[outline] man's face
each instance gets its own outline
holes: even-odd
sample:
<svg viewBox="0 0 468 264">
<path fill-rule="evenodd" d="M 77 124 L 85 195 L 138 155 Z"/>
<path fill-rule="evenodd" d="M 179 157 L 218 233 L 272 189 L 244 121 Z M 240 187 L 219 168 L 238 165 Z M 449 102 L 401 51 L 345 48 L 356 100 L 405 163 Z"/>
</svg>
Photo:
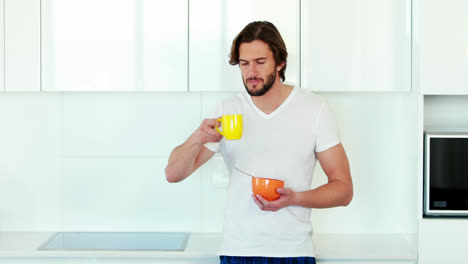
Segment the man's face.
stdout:
<svg viewBox="0 0 468 264">
<path fill-rule="evenodd" d="M 260 96 L 265 94 L 273 85 L 278 79 L 278 71 L 282 69 L 283 64 L 276 67 L 272 52 L 267 44 L 260 40 L 255 40 L 248 43 L 242 43 L 239 47 L 239 62 L 244 85 L 248 93 L 252 96 Z"/>
</svg>

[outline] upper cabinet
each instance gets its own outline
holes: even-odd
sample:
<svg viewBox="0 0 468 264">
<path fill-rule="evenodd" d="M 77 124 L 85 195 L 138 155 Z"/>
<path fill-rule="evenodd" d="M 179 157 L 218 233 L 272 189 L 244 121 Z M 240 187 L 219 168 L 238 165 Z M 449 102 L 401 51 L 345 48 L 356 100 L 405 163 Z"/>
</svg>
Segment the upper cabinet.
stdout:
<svg viewBox="0 0 468 264">
<path fill-rule="evenodd" d="M 4 40 L 4 48 L 5 52 L 4 57 L 4 83 L 6 91 L 40 91 L 40 4 L 41 0 L 4 0 L 4 21 L 5 25 Z"/>
<path fill-rule="evenodd" d="M 244 89 L 239 67 L 229 65 L 229 55 L 233 39 L 251 21 L 266 20 L 272 22 L 283 36 L 289 53 L 286 74 L 286 83 L 317 91 L 411 91 L 411 0 L 309 0 L 305 1 L 263 0 L 178 0 L 166 1 L 142 0 L 4 0 L 4 40 L 4 51 L 0 71 L 0 90 L 14 91 L 239 91 Z M 414 68 L 420 75 L 420 85 L 426 93 L 468 93 L 468 35 L 464 34 L 468 21 L 463 11 L 468 9 L 468 1 L 448 0 L 442 4 L 435 0 L 420 0 L 420 32 L 419 67 Z"/>
<path fill-rule="evenodd" d="M 277 27 L 285 42 L 288 52 L 288 57 L 285 82 L 294 85 L 299 85 L 300 29 L 299 0 L 286 1 L 282 0 L 189 0 L 189 17 L 189 86 L 191 91 L 239 91 L 244 89 L 240 71 L 237 65 L 232 67 L 228 62 L 232 41 L 243 28 L 250 22 L 261 20 L 270 21 Z"/>
<path fill-rule="evenodd" d="M 411 91 L 411 0 L 330 0 L 326 1 L 316 0 L 302 1 L 302 86 L 307 89 L 315 91 Z"/>
<path fill-rule="evenodd" d="M 188 91 L 187 77 L 188 47 L 188 5 L 187 0 L 158 1 L 148 0 L 42 0 L 43 36 L 42 90 L 58 91 Z"/>
<path fill-rule="evenodd" d="M 420 32 L 416 40 L 417 48 L 416 53 L 419 57 L 418 66 L 414 68 L 418 76 L 420 91 L 425 94 L 468 94 L 468 18 L 467 14 L 468 6 L 468 1 L 460 0 L 448 0 L 444 1 L 432 0 L 420 0 L 415 9 L 416 19 L 415 32 Z"/>
</svg>

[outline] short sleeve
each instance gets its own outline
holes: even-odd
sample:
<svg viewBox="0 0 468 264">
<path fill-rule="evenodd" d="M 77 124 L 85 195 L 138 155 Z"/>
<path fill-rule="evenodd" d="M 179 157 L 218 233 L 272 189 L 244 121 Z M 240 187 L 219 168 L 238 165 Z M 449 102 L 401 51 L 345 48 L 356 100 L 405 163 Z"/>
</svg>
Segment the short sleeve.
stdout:
<svg viewBox="0 0 468 264">
<path fill-rule="evenodd" d="M 220 152 L 220 142 L 207 142 L 209 143 L 205 143 L 204 146 L 211 151 L 218 153 Z M 205 118 L 216 118 L 222 115 L 221 112 L 221 104 L 218 104 L 213 112 L 208 116 Z"/>
<path fill-rule="evenodd" d="M 330 148 L 340 143 L 341 141 L 339 135 L 339 133 L 335 116 L 327 102 L 324 102 L 320 110 L 320 113 L 317 120 L 317 135 L 315 148 L 315 152 L 321 152 Z"/>
</svg>

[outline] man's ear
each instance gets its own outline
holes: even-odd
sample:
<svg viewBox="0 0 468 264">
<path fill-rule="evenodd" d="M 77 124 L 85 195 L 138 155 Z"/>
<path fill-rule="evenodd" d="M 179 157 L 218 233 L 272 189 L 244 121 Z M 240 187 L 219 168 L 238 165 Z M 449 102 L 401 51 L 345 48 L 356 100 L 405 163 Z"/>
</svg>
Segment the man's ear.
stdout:
<svg viewBox="0 0 468 264">
<path fill-rule="evenodd" d="M 285 64 L 285 62 L 284 62 L 280 63 L 280 64 L 276 66 L 276 69 L 278 72 L 281 71 L 282 67 L 283 68 Z"/>
</svg>

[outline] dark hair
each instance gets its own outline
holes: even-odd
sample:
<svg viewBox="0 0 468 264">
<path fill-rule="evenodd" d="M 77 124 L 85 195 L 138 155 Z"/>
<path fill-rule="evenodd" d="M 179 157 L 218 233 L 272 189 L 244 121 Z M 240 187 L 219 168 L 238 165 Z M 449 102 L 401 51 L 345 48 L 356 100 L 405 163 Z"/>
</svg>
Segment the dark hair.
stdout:
<svg viewBox="0 0 468 264">
<path fill-rule="evenodd" d="M 260 40 L 268 44 L 273 54 L 274 60 L 276 66 L 284 62 L 284 66 L 282 68 L 279 72 L 281 80 L 284 81 L 285 79 L 285 73 L 287 62 L 287 58 L 288 54 L 286 48 L 286 46 L 279 32 L 275 26 L 271 23 L 267 21 L 256 21 L 248 24 L 236 37 L 233 41 L 231 49 L 230 56 L 229 64 L 234 65 L 239 64 L 239 46 L 243 43 L 247 43 L 251 42 L 255 40 Z"/>
</svg>

